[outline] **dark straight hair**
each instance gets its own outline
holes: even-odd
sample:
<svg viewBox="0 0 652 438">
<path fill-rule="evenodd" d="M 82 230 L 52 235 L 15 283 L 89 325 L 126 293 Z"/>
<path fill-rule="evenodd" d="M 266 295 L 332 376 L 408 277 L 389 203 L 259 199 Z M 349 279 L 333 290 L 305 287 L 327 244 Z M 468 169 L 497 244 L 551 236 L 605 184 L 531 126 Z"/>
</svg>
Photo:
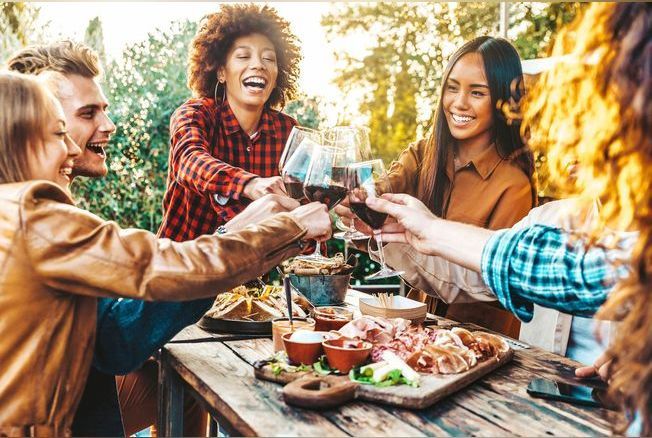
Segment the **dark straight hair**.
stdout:
<svg viewBox="0 0 652 438">
<path fill-rule="evenodd" d="M 433 129 L 425 147 L 424 160 L 420 168 L 418 196 L 436 216 L 442 216 L 444 205 L 444 195 L 449 182 L 445 172 L 447 160 L 455 141 L 450 131 L 443 109 L 443 97 L 447 81 L 452 69 L 462 56 L 471 53 L 478 53 L 482 57 L 493 107 L 493 123 L 494 139 L 498 153 L 503 158 L 512 159 L 531 181 L 534 171 L 534 161 L 532 152 L 525 146 L 520 133 L 520 121 L 505 115 L 506 106 L 513 107 L 517 106 L 523 94 L 523 78 L 521 62 L 518 52 L 506 39 L 483 36 L 467 42 L 452 55 L 442 78 L 439 100 L 434 118 Z M 536 191 L 532 182 L 532 190 L 533 206 L 536 198 Z M 432 158 L 433 162 L 425 162 Z"/>
</svg>

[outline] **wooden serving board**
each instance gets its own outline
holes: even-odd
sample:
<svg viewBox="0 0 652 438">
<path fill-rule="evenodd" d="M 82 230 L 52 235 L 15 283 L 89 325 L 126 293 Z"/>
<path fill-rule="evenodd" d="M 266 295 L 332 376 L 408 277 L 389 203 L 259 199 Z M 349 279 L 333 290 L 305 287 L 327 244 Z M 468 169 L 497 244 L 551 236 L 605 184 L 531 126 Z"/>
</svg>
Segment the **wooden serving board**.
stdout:
<svg viewBox="0 0 652 438">
<path fill-rule="evenodd" d="M 463 373 L 444 375 L 421 374 L 420 386 L 416 388 L 406 385 L 401 385 L 386 387 L 376 387 L 372 385 L 359 384 L 356 390 L 356 399 L 377 403 L 413 409 L 420 409 L 428 407 L 445 397 L 465 387 L 511 360 L 513 356 L 513 351 L 511 347 L 503 356 L 481 362 L 471 369 Z M 278 375 L 274 375 L 269 364 L 261 368 L 254 368 L 255 378 L 285 384 L 289 383 L 297 379 L 309 376 L 315 376 L 314 372 L 305 372 L 293 373 L 283 372 Z M 342 376 L 338 379 L 349 380 L 348 376 Z"/>
</svg>

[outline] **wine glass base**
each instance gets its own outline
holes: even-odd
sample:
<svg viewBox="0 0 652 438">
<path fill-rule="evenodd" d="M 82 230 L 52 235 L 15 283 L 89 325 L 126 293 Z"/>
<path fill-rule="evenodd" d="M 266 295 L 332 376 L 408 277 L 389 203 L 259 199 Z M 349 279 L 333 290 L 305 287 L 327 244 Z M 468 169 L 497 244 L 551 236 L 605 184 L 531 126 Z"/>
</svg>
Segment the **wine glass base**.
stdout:
<svg viewBox="0 0 652 438">
<path fill-rule="evenodd" d="M 318 262 L 329 261 L 329 259 L 319 254 L 312 254 L 308 255 L 299 255 L 294 258 L 300 260 Z"/>
<path fill-rule="evenodd" d="M 333 234 L 333 238 L 341 240 L 351 241 L 358 240 L 366 240 L 370 238 L 371 237 L 367 235 L 358 231 L 354 232 L 348 231 L 345 232 L 344 231 Z"/>
<path fill-rule="evenodd" d="M 364 279 L 368 281 L 371 280 L 377 280 L 381 279 L 394 277 L 403 275 L 405 271 L 395 271 L 391 269 L 387 268 L 385 268 L 375 273 L 365 277 Z"/>
</svg>

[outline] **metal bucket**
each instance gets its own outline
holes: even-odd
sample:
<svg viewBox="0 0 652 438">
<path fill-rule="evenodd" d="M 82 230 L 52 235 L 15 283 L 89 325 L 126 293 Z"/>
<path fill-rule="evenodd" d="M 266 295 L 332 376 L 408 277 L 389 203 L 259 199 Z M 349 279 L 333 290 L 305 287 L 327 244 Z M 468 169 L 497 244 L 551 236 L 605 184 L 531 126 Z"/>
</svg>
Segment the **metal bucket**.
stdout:
<svg viewBox="0 0 652 438">
<path fill-rule="evenodd" d="M 338 305 L 343 304 L 350 281 L 351 273 L 343 275 L 323 275 L 301 276 L 289 273 L 289 277 L 291 285 L 304 295 L 314 306 L 333 305 Z"/>
</svg>

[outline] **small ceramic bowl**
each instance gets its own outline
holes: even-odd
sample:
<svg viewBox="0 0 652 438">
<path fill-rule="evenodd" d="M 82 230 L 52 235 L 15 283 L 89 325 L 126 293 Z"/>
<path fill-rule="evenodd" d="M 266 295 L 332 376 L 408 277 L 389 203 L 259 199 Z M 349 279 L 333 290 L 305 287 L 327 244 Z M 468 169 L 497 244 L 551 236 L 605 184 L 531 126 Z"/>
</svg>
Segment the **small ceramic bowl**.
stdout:
<svg viewBox="0 0 652 438">
<path fill-rule="evenodd" d="M 310 365 L 317 361 L 324 352 L 322 345 L 322 341 L 330 339 L 335 336 L 327 332 L 312 332 L 315 333 L 320 333 L 323 335 L 318 339 L 312 340 L 308 340 L 301 342 L 297 342 L 290 339 L 294 333 L 286 333 L 282 335 L 283 344 L 289 360 L 290 364 L 297 365 L 301 364 Z"/>
<path fill-rule="evenodd" d="M 315 330 L 327 331 L 338 330 L 341 328 L 353 319 L 353 311 L 343 306 L 323 306 L 319 307 L 312 308 L 312 316 L 315 321 Z"/>
<path fill-rule="evenodd" d="M 372 344 L 368 342 L 350 339 L 343 337 L 336 339 L 325 340 L 322 344 L 330 367 L 336 369 L 344 374 L 348 373 L 353 367 L 363 364 L 368 358 L 372 349 Z"/>
</svg>

